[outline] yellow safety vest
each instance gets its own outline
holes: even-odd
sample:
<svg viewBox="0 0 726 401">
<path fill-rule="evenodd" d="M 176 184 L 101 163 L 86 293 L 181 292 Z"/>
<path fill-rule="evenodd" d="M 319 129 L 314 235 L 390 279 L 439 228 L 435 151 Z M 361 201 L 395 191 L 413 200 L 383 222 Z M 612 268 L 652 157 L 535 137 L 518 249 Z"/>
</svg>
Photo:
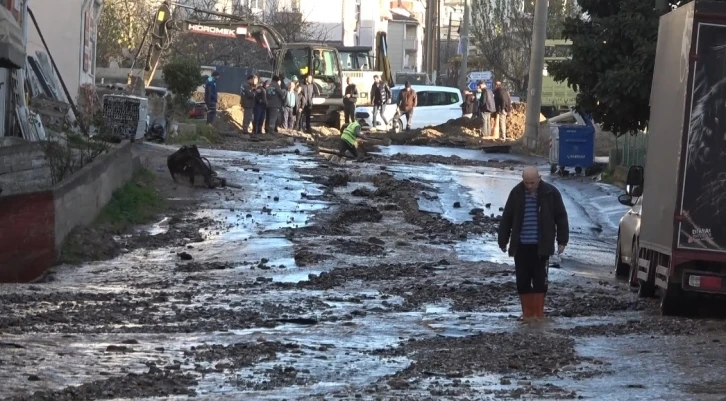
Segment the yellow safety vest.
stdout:
<svg viewBox="0 0 726 401">
<path fill-rule="evenodd" d="M 359 122 L 355 121 L 351 123 L 344 129 L 344 130 L 341 136 L 342 139 L 353 146 L 357 145 L 356 144 L 356 139 L 355 134 L 354 134 L 357 127 L 361 127 Z"/>
</svg>

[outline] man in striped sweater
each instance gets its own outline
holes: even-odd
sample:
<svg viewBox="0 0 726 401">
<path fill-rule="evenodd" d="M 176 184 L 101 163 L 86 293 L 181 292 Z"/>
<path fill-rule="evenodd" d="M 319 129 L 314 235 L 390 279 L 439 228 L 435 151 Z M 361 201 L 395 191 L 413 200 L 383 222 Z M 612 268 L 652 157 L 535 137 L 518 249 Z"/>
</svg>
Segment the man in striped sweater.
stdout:
<svg viewBox="0 0 726 401">
<path fill-rule="evenodd" d="M 523 170 L 523 181 L 513 188 L 508 198 L 500 223 L 498 234 L 498 243 L 503 252 L 507 252 L 514 257 L 517 289 L 520 297 L 522 308 L 522 319 L 544 317 L 544 300 L 548 283 L 547 267 L 549 257 L 555 253 L 555 241 L 558 254 L 563 253 L 568 242 L 569 230 L 567 212 L 560 193 L 557 188 L 550 184 L 542 181 L 537 168 L 529 165 Z"/>
</svg>

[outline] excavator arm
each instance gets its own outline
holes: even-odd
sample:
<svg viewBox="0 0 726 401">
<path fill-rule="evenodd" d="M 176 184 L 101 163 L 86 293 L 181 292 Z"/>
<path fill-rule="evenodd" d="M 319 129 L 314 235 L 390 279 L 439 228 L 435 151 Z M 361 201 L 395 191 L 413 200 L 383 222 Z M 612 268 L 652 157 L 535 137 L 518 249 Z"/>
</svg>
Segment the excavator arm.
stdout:
<svg viewBox="0 0 726 401">
<path fill-rule="evenodd" d="M 150 38 L 149 50 L 144 68 L 143 80 L 144 88 L 149 85 L 161 60 L 163 52 L 170 46 L 175 31 L 187 32 L 229 38 L 243 38 L 255 42 L 268 51 L 271 58 L 273 57 L 272 50 L 280 48 L 285 42 L 282 36 L 273 27 L 258 21 L 252 17 L 241 16 L 203 9 L 174 2 L 166 1 L 159 7 L 150 24 L 146 35 L 139 48 L 139 54 L 147 38 Z M 203 20 L 180 18 L 175 17 L 172 7 L 190 10 L 192 13 L 216 16 L 219 20 Z M 132 80 L 131 72 L 129 78 L 129 85 Z M 267 39 L 272 39 L 272 43 Z"/>
</svg>

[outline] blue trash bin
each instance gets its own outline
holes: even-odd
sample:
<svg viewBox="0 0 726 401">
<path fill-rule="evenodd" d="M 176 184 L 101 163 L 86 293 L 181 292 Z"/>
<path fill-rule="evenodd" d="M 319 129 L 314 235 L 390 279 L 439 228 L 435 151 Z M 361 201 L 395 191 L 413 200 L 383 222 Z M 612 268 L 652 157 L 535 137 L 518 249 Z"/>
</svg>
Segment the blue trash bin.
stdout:
<svg viewBox="0 0 726 401">
<path fill-rule="evenodd" d="M 558 158 L 558 164 L 562 169 L 573 168 L 578 175 L 584 170 L 588 169 L 594 165 L 595 147 L 595 130 L 593 126 L 589 125 L 560 125 L 559 130 L 558 149 L 559 153 Z"/>
</svg>

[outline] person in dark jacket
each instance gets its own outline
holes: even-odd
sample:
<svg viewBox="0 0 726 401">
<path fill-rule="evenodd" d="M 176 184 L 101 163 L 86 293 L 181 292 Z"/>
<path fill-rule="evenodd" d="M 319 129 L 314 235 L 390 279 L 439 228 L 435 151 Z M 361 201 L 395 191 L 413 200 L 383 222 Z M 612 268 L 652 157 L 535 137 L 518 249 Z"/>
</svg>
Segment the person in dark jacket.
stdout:
<svg viewBox="0 0 726 401">
<path fill-rule="evenodd" d="M 391 91 L 389 87 L 385 82 L 381 80 L 379 76 L 375 75 L 373 84 L 370 91 L 370 98 L 373 102 L 372 121 L 373 129 L 377 128 L 377 115 L 380 114 L 386 128 L 388 125 L 388 121 L 385 116 L 385 111 L 387 103 L 391 100 Z"/>
<path fill-rule="evenodd" d="M 522 182 L 515 186 L 509 194 L 500 222 L 498 233 L 498 246 L 514 258 L 517 291 L 520 297 L 522 308 L 522 319 L 537 318 L 544 317 L 544 300 L 547 289 L 548 275 L 547 270 L 549 257 L 555 253 L 555 241 L 557 245 L 557 254 L 563 253 L 569 239 L 568 215 L 559 190 L 551 184 L 543 182 L 536 167 L 530 165 L 524 169 Z"/>
<path fill-rule="evenodd" d="M 346 83 L 347 85 L 345 89 L 343 102 L 344 104 L 344 109 L 345 123 L 347 124 L 352 123 L 355 119 L 355 108 L 358 96 L 358 91 L 356 85 L 352 83 L 350 77 L 346 77 Z"/>
<path fill-rule="evenodd" d="M 478 81 L 478 88 L 480 93 L 479 102 L 479 112 L 482 119 L 482 136 L 492 136 L 492 114 L 496 112 L 496 108 L 493 93 L 487 87 L 485 81 Z"/>
<path fill-rule="evenodd" d="M 294 130 L 302 131 L 302 127 L 303 105 L 304 99 L 302 93 L 302 86 L 300 85 L 295 86 L 296 101 L 295 120 L 293 126 Z"/>
<path fill-rule="evenodd" d="M 218 95 L 217 86 L 217 80 L 220 75 L 219 71 L 214 71 L 205 84 L 205 102 L 207 109 L 207 123 L 211 125 L 215 118 L 217 110 Z"/>
<path fill-rule="evenodd" d="M 314 84 L 312 75 L 307 74 L 305 82 L 302 86 L 302 92 L 301 90 L 303 101 L 302 106 L 303 110 L 302 110 L 305 121 L 304 122 L 304 127 L 306 132 L 312 133 L 311 118 L 313 102 L 313 99 L 318 92 L 318 91 Z"/>
<path fill-rule="evenodd" d="M 281 87 L 279 77 L 273 75 L 272 82 L 266 90 L 267 98 L 267 133 L 278 132 L 277 128 L 277 124 L 282 108 L 285 103 L 286 96 L 285 92 Z"/>
<path fill-rule="evenodd" d="M 506 121 L 507 117 L 511 112 L 511 98 L 509 92 L 502 86 L 502 82 L 498 81 L 497 80 L 494 92 L 494 98 L 496 111 L 495 134 L 501 133 L 501 139 L 506 140 L 507 138 Z"/>
<path fill-rule="evenodd" d="M 400 93 L 399 98 L 398 105 L 400 114 L 406 116 L 406 131 L 409 131 L 411 128 L 412 119 L 414 110 L 417 105 L 417 95 L 414 89 L 412 89 L 411 85 L 407 80 L 404 86 L 404 90 Z"/>
<path fill-rule="evenodd" d="M 259 84 L 255 90 L 254 122 L 254 134 L 262 134 L 265 118 L 267 107 L 267 100 L 265 84 Z"/>
<path fill-rule="evenodd" d="M 461 106 L 462 108 L 462 113 L 463 117 L 469 118 L 473 117 L 476 111 L 477 106 L 477 102 L 476 95 L 472 93 L 468 90 L 464 90 L 464 96 L 463 101 Z"/>
<path fill-rule="evenodd" d="M 243 134 L 249 134 L 249 129 L 250 125 L 253 125 L 254 118 L 255 96 L 255 92 L 258 82 L 257 76 L 253 75 L 249 75 L 246 82 L 242 84 L 240 92 L 241 104 L 243 108 Z"/>
</svg>

